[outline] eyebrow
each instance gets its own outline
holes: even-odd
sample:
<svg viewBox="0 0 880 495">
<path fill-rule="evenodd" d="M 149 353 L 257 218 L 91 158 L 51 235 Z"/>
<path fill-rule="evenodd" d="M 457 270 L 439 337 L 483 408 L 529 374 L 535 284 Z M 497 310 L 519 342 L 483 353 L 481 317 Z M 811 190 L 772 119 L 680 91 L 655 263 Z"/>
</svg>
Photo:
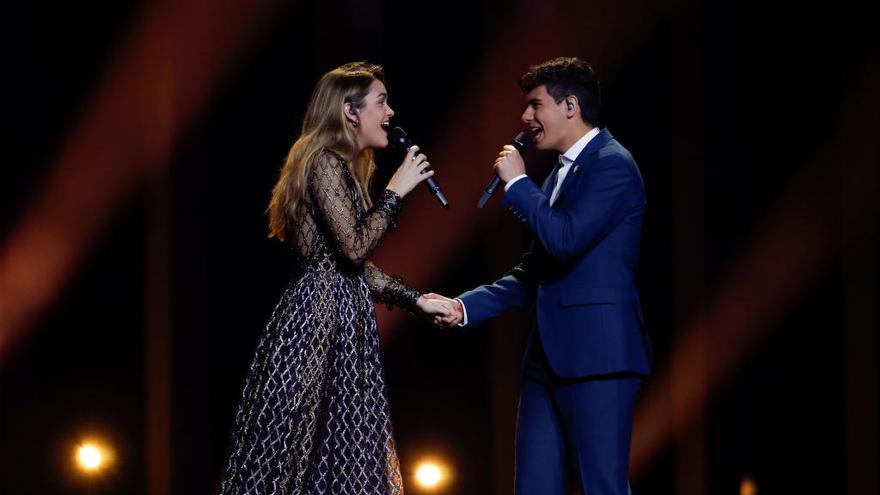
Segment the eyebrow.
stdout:
<svg viewBox="0 0 880 495">
<path fill-rule="evenodd" d="M 527 104 L 530 105 L 538 104 L 541 103 L 540 99 L 538 98 L 533 98 L 529 100 L 528 100 Z"/>
<path fill-rule="evenodd" d="M 377 99 L 386 98 L 388 97 L 388 94 L 384 92 L 382 93 L 380 93 L 377 97 Z"/>
</svg>

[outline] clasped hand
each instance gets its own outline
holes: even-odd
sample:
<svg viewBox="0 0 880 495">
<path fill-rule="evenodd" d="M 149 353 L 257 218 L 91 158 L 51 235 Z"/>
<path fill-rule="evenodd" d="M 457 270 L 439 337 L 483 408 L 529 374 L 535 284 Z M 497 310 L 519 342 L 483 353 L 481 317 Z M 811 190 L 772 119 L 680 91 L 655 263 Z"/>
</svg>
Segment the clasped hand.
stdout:
<svg viewBox="0 0 880 495">
<path fill-rule="evenodd" d="M 417 301 L 417 306 L 420 311 L 427 316 L 431 317 L 434 325 L 441 328 L 450 328 L 459 325 L 464 319 L 463 309 L 458 301 L 433 293 L 422 294 Z"/>
</svg>

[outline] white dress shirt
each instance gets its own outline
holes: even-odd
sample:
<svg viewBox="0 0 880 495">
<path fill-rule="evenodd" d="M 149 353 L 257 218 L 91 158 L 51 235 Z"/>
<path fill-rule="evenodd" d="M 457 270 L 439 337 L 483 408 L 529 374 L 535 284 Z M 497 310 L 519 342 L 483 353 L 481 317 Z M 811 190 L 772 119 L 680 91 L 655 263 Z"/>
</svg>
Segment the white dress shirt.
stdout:
<svg viewBox="0 0 880 495">
<path fill-rule="evenodd" d="M 574 161 L 577 157 L 594 137 L 600 133 L 599 127 L 594 127 L 573 144 L 566 152 L 559 156 L 560 168 L 557 174 L 556 183 L 551 193 L 550 204 L 552 205 L 557 198 L 560 187 L 572 165 Z M 521 174 L 508 182 L 505 186 L 505 192 L 516 182 L 528 176 L 525 174 Z"/>
<path fill-rule="evenodd" d="M 552 205 L 558 197 L 561 186 L 572 165 L 577 157 L 594 137 L 600 133 L 599 128 L 593 128 L 583 136 L 563 154 L 559 158 L 561 167 L 557 173 L 556 183 L 552 192 L 549 203 Z"/>
</svg>

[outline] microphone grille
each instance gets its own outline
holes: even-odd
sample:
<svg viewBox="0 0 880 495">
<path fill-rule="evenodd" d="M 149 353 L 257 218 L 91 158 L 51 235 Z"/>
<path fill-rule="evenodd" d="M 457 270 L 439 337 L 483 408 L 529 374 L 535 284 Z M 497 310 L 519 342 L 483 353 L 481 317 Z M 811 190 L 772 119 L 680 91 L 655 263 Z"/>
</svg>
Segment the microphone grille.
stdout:
<svg viewBox="0 0 880 495">
<path fill-rule="evenodd" d="M 401 127 L 397 126 L 390 130 L 388 134 L 389 143 L 395 150 L 406 152 L 406 150 L 412 146 L 411 140 L 406 133 Z"/>
<path fill-rule="evenodd" d="M 521 131 L 513 140 L 512 144 L 518 151 L 521 155 L 525 155 L 525 154 L 531 147 L 534 141 L 534 138 L 532 134 L 526 131 Z"/>
</svg>

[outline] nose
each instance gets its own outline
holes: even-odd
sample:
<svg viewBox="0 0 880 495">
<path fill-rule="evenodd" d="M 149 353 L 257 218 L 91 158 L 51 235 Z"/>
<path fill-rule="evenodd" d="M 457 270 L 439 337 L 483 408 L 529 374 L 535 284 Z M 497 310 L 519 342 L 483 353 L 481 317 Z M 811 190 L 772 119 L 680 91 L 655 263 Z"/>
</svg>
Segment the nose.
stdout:
<svg viewBox="0 0 880 495">
<path fill-rule="evenodd" d="M 387 108 L 387 114 L 389 118 L 394 116 L 395 114 L 394 110 L 389 106 Z"/>
<path fill-rule="evenodd" d="M 531 122 L 533 120 L 534 116 L 534 112 L 531 106 L 527 106 L 522 115 L 521 118 L 522 121 L 527 124 Z"/>
</svg>

